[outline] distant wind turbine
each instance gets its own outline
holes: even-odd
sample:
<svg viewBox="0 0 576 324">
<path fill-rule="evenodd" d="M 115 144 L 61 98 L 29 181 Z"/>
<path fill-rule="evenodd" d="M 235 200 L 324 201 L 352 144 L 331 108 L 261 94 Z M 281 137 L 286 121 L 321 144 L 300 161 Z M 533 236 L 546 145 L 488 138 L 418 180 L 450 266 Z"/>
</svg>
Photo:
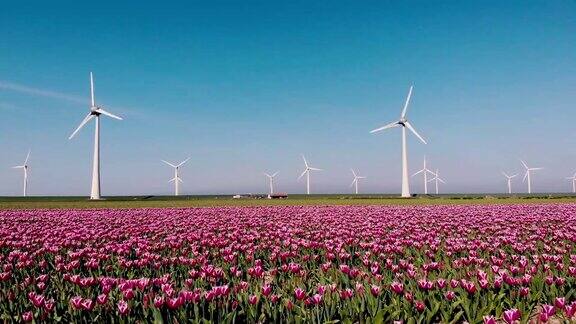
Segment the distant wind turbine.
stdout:
<svg viewBox="0 0 576 324">
<path fill-rule="evenodd" d="M 568 177 L 565 179 L 571 180 L 572 184 L 572 192 L 575 193 L 576 193 L 576 172 L 572 177 Z"/>
<path fill-rule="evenodd" d="M 122 120 L 122 118 L 104 110 L 95 104 L 94 89 L 94 85 L 92 72 L 90 72 L 90 93 L 91 97 L 90 110 L 88 114 L 76 129 L 70 136 L 69 139 L 72 139 L 81 128 L 91 120 L 95 118 L 95 126 L 94 149 L 93 163 L 92 180 L 90 199 L 95 200 L 100 199 L 101 190 L 100 189 L 100 115 L 104 115 L 118 120 Z"/>
<path fill-rule="evenodd" d="M 271 175 L 267 173 L 264 173 L 265 176 L 268 177 L 269 181 L 270 195 L 274 194 L 274 179 L 278 173 L 279 172 L 275 172 L 275 173 Z"/>
<path fill-rule="evenodd" d="M 302 173 L 298 178 L 298 180 L 301 179 L 305 174 L 306 176 L 306 188 L 307 190 L 306 192 L 309 196 L 310 192 L 310 171 L 323 171 L 322 169 L 316 168 L 309 166 L 309 165 L 304 155 L 302 155 L 305 165 L 305 169 Z"/>
<path fill-rule="evenodd" d="M 391 123 L 379 128 L 373 130 L 369 133 L 374 133 L 390 128 L 398 127 L 402 127 L 402 192 L 401 196 L 406 198 L 410 196 L 409 182 L 408 169 L 407 150 L 406 135 L 406 127 L 419 139 L 426 145 L 426 142 L 418 133 L 414 128 L 408 121 L 406 114 L 407 110 L 410 100 L 412 94 L 413 86 L 410 86 L 409 92 L 407 97 L 399 120 Z"/>
<path fill-rule="evenodd" d="M 190 161 L 190 157 L 187 158 L 187 159 L 178 164 L 174 164 L 161 159 L 161 161 L 170 166 L 174 168 L 174 178 L 168 181 L 170 182 L 174 181 L 175 187 L 175 196 L 179 196 L 179 183 L 183 182 L 179 175 L 179 170 L 181 166 L 185 164 L 189 159 Z"/>
<path fill-rule="evenodd" d="M 504 172 L 501 173 L 507 178 L 508 194 L 512 194 L 511 183 L 512 178 L 516 177 L 518 175 L 516 174 L 510 176 L 508 175 Z"/>
<path fill-rule="evenodd" d="M 23 196 L 26 197 L 27 195 L 28 174 L 28 163 L 31 151 L 29 150 L 25 160 L 23 164 L 18 166 L 15 166 L 12 168 L 17 169 L 23 169 L 24 180 L 23 181 Z"/>
<path fill-rule="evenodd" d="M 435 190 L 436 194 L 439 194 L 439 182 L 443 183 L 444 185 L 446 182 L 444 180 L 439 177 L 439 172 L 437 168 L 433 178 L 427 181 L 430 182 L 435 181 Z"/>
<path fill-rule="evenodd" d="M 427 168 L 426 156 L 424 156 L 423 169 L 420 170 L 413 174 L 412 177 L 413 177 L 421 173 L 423 173 L 424 183 L 424 193 L 427 194 L 428 194 L 428 173 L 432 174 L 433 176 L 434 172 L 428 169 Z"/>
<path fill-rule="evenodd" d="M 366 179 L 366 177 L 364 176 L 358 176 L 354 170 L 352 169 L 351 168 L 352 175 L 353 173 L 354 178 L 350 186 L 350 187 L 355 186 L 355 194 L 358 194 L 359 192 L 358 187 L 359 179 Z"/>
<path fill-rule="evenodd" d="M 538 170 L 542 170 L 543 168 L 540 167 L 536 168 L 529 168 L 527 164 L 522 160 L 520 160 L 526 171 L 523 178 L 523 183 L 527 178 L 528 186 L 528 194 L 530 194 L 532 193 L 531 186 L 531 172 L 534 171 Z"/>
</svg>

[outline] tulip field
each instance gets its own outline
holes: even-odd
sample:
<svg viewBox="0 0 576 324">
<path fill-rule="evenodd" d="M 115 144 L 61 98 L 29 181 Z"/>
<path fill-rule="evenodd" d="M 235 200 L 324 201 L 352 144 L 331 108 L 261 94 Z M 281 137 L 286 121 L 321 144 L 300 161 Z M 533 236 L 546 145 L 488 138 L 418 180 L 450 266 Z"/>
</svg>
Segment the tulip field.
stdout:
<svg viewBox="0 0 576 324">
<path fill-rule="evenodd" d="M 546 204 L 409 206 L 285 206 L 158 209 L 0 210 L 0 322 L 207 323 L 269 323 L 388 323 L 396 321 L 407 323 L 511 323 L 572 321 L 576 312 L 576 203 Z"/>
</svg>

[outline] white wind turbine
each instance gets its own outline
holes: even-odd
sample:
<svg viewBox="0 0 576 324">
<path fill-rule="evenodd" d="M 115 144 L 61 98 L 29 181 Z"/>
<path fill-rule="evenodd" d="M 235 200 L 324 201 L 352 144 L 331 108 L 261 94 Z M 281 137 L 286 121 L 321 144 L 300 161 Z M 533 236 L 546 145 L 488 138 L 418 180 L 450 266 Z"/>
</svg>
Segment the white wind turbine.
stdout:
<svg viewBox="0 0 576 324">
<path fill-rule="evenodd" d="M 402 197 L 406 198 L 410 196 L 407 155 L 406 128 L 407 128 L 426 145 L 426 142 L 418 133 L 414 128 L 408 121 L 406 114 L 413 88 L 413 86 L 410 86 L 409 92 L 407 97 L 399 120 L 391 123 L 379 128 L 372 130 L 370 133 L 378 132 L 389 128 L 398 127 L 402 127 Z"/>
<path fill-rule="evenodd" d="M 434 172 L 428 169 L 427 168 L 426 156 L 424 156 L 424 158 L 423 169 L 420 170 L 413 174 L 412 177 L 413 177 L 421 173 L 423 173 L 424 183 L 424 193 L 427 194 L 428 194 L 428 173 L 434 175 Z"/>
<path fill-rule="evenodd" d="M 358 176 L 354 170 L 352 169 L 351 168 L 352 175 L 353 173 L 354 178 L 350 186 L 350 187 L 355 186 L 355 194 L 357 194 L 359 193 L 358 188 L 359 179 L 366 179 L 366 177 L 364 176 Z"/>
<path fill-rule="evenodd" d="M 305 169 L 302 173 L 298 178 L 299 181 L 305 174 L 306 176 L 306 186 L 307 190 L 306 192 L 309 196 L 310 192 L 310 171 L 323 171 L 323 170 L 318 168 L 310 167 L 304 155 L 302 155 L 305 165 Z"/>
<path fill-rule="evenodd" d="M 82 121 L 75 131 L 70 135 L 69 139 L 72 139 L 81 128 L 91 120 L 95 118 L 95 126 L 94 149 L 93 163 L 92 180 L 90 200 L 91 199 L 95 200 L 100 199 L 101 190 L 100 189 L 100 115 L 105 115 L 115 119 L 122 120 L 122 118 L 103 110 L 100 106 L 96 106 L 94 94 L 94 85 L 92 73 L 90 71 L 90 93 L 91 97 L 90 110 L 87 116 Z"/>
<path fill-rule="evenodd" d="M 576 193 L 576 172 L 572 177 L 568 177 L 565 179 L 571 180 L 572 184 L 572 192 L 575 193 Z"/>
<path fill-rule="evenodd" d="M 179 176 L 179 170 L 181 166 L 185 164 L 189 159 L 190 161 L 190 157 L 187 158 L 187 159 L 178 164 L 174 164 L 161 159 L 161 161 L 170 166 L 174 168 L 174 178 L 168 181 L 170 182 L 174 181 L 175 187 L 175 196 L 179 196 L 179 183 L 183 182 L 181 178 Z"/>
<path fill-rule="evenodd" d="M 439 177 L 439 171 L 437 168 L 436 171 L 434 174 L 434 178 L 433 178 L 427 181 L 430 182 L 435 181 L 435 190 L 436 194 L 439 194 L 439 182 L 442 182 L 444 185 L 446 182 L 444 180 Z"/>
<path fill-rule="evenodd" d="M 23 164 L 19 166 L 15 166 L 12 168 L 17 169 L 23 169 L 24 178 L 23 183 L 23 196 L 26 197 L 27 195 L 28 174 L 28 163 L 31 151 L 29 150 L 25 160 Z"/>
<path fill-rule="evenodd" d="M 510 176 L 504 172 L 501 173 L 507 178 L 508 194 L 512 194 L 511 180 L 518 175 L 516 174 Z"/>
<path fill-rule="evenodd" d="M 529 168 L 527 164 L 522 160 L 520 160 L 522 164 L 526 170 L 525 174 L 523 178 L 523 183 L 527 178 L 528 186 L 528 194 L 530 194 L 532 193 L 531 186 L 531 171 L 541 170 L 544 169 L 540 167 L 536 168 Z"/>
<path fill-rule="evenodd" d="M 268 177 L 269 181 L 270 195 L 274 194 L 274 179 L 278 173 L 279 172 L 275 172 L 275 173 L 271 175 L 267 173 L 264 173 L 265 176 Z"/>
</svg>

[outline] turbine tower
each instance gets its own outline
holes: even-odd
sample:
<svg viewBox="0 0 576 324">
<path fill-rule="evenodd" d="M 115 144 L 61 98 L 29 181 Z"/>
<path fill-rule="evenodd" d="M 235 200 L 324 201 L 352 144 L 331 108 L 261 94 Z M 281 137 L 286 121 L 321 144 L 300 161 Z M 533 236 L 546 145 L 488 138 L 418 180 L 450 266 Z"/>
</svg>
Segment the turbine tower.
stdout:
<svg viewBox="0 0 576 324">
<path fill-rule="evenodd" d="M 31 151 L 29 150 L 25 160 L 23 164 L 19 166 L 15 166 L 12 168 L 17 169 L 23 169 L 23 173 L 24 177 L 23 182 L 23 196 L 26 197 L 27 195 L 28 172 L 28 163 Z"/>
<path fill-rule="evenodd" d="M 508 194 L 512 194 L 511 183 L 512 178 L 516 177 L 518 175 L 516 174 L 510 176 L 504 172 L 501 173 L 507 178 Z"/>
<path fill-rule="evenodd" d="M 531 186 L 531 171 L 541 170 L 544 169 L 540 167 L 536 168 L 529 168 L 527 164 L 522 160 L 520 160 L 526 171 L 524 177 L 523 176 L 523 181 L 524 183 L 527 179 L 528 185 L 528 194 L 530 194 L 532 193 Z"/>
<path fill-rule="evenodd" d="M 270 195 L 274 194 L 274 179 L 278 173 L 279 172 L 275 172 L 275 173 L 271 175 L 267 173 L 264 173 L 265 176 L 268 177 L 269 181 Z"/>
<path fill-rule="evenodd" d="M 444 180 L 439 177 L 439 172 L 437 168 L 436 171 L 434 174 L 434 178 L 427 180 L 430 182 L 435 181 L 435 190 L 437 196 L 439 193 L 439 182 L 442 182 L 444 185 L 446 182 Z"/>
<path fill-rule="evenodd" d="M 406 127 L 419 139 L 426 145 L 426 142 L 418 133 L 414 128 L 408 121 L 406 114 L 407 110 L 410 100 L 413 88 L 413 86 L 410 86 L 409 92 L 407 97 L 402 111 L 399 120 L 391 123 L 379 128 L 373 130 L 369 133 L 374 133 L 390 128 L 398 127 L 402 127 L 402 192 L 401 196 L 405 198 L 410 197 L 409 181 L 408 170 L 407 147 L 406 138 Z"/>
<path fill-rule="evenodd" d="M 161 159 L 161 161 L 170 166 L 174 168 L 174 178 L 168 181 L 170 182 L 174 181 L 175 187 L 175 196 L 179 196 L 179 183 L 183 182 L 181 178 L 179 176 L 179 171 L 180 167 L 186 163 L 190 158 L 189 156 L 187 159 L 178 164 L 174 164 Z"/>
<path fill-rule="evenodd" d="M 92 72 L 90 72 L 90 96 L 91 94 L 90 110 L 87 116 L 82 121 L 75 131 L 70 135 L 69 139 L 72 139 L 81 128 L 91 120 L 95 118 L 95 126 L 94 149 L 93 161 L 92 182 L 90 199 L 97 200 L 101 198 L 100 181 L 100 115 L 104 115 L 118 120 L 122 120 L 122 118 L 106 111 L 95 104 L 94 90 L 94 86 Z"/>
<path fill-rule="evenodd" d="M 306 176 L 306 186 L 307 190 L 306 192 L 309 196 L 310 192 L 310 171 L 323 171 L 322 169 L 316 168 L 309 166 L 309 165 L 304 155 L 302 155 L 305 165 L 305 169 L 302 173 L 298 178 L 299 181 L 305 174 Z"/>
<path fill-rule="evenodd" d="M 428 169 L 427 168 L 426 156 L 424 156 L 424 158 L 423 169 L 420 170 L 413 174 L 412 177 L 413 177 L 421 173 L 423 173 L 424 183 L 424 192 L 427 196 L 428 192 L 428 173 L 432 174 L 433 176 L 434 172 Z"/>
<path fill-rule="evenodd" d="M 572 184 L 572 192 L 575 193 L 576 193 L 576 172 L 572 177 L 568 177 L 565 179 L 571 180 Z"/>
<path fill-rule="evenodd" d="M 366 177 L 364 176 L 358 176 L 354 170 L 352 169 L 351 168 L 352 175 L 353 173 L 354 178 L 350 186 L 350 187 L 355 186 L 355 194 L 357 194 L 359 193 L 358 188 L 359 179 L 366 179 Z"/>
</svg>

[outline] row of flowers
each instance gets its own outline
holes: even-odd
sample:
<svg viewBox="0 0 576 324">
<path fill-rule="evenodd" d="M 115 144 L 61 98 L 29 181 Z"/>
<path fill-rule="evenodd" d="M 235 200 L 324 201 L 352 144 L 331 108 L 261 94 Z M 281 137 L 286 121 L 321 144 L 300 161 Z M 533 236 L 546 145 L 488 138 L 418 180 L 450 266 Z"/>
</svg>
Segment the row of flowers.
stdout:
<svg viewBox="0 0 576 324">
<path fill-rule="evenodd" d="M 571 320 L 576 312 L 574 289 L 576 281 L 576 204 L 549 204 L 543 205 L 399 207 L 273 207 L 169 209 L 0 211 L 0 319 L 7 321 L 155 321 L 174 322 L 207 320 L 218 322 L 248 321 L 255 322 L 280 321 L 289 322 L 362 321 L 370 317 L 376 321 L 461 322 L 478 323 L 548 321 L 552 318 Z"/>
</svg>

